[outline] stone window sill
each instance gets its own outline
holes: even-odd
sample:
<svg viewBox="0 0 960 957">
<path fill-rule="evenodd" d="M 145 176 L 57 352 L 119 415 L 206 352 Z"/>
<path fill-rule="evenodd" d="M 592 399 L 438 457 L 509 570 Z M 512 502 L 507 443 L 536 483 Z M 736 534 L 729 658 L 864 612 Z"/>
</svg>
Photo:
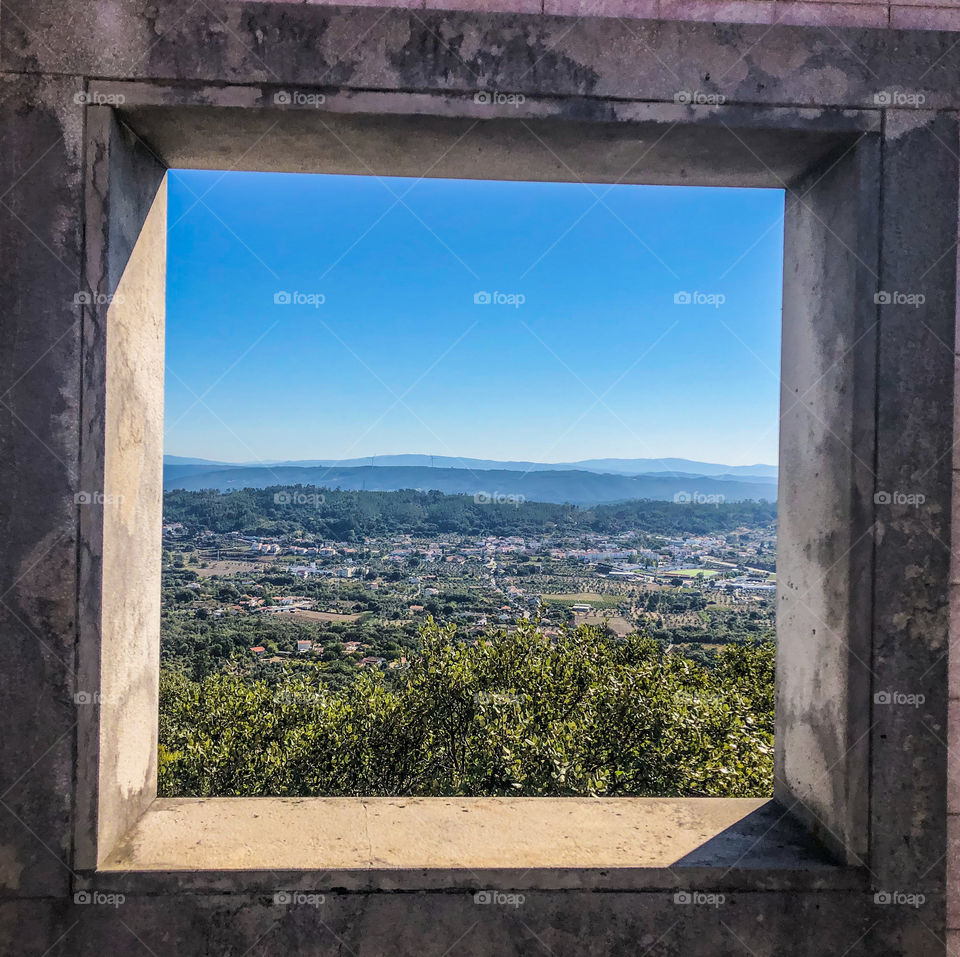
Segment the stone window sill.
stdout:
<svg viewBox="0 0 960 957">
<path fill-rule="evenodd" d="M 810 889 L 864 886 L 860 871 L 836 865 L 776 803 L 767 799 L 577 798 L 380 798 L 263 798 L 157 799 L 89 881 L 94 886 L 150 890 L 170 884 L 210 891 L 294 889 L 368 891 L 478 888 L 650 890 L 676 888 Z"/>
</svg>

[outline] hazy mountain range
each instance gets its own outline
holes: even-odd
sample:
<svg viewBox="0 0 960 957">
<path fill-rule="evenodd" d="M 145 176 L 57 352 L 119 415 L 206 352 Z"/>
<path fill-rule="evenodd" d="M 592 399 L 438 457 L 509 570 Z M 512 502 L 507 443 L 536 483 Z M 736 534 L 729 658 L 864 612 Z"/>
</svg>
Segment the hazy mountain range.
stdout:
<svg viewBox="0 0 960 957">
<path fill-rule="evenodd" d="M 312 485 L 349 490 L 378 490 L 417 489 L 491 496 L 522 496 L 525 500 L 590 505 L 640 499 L 674 500 L 677 496 L 720 497 L 727 501 L 777 499 L 777 467 L 768 465 L 732 466 L 673 458 L 655 459 L 598 459 L 567 463 L 534 463 L 408 454 L 340 460 L 311 460 L 262 463 L 225 463 L 169 455 L 164 457 L 164 488 L 186 490 L 256 488 L 278 485 Z"/>
</svg>

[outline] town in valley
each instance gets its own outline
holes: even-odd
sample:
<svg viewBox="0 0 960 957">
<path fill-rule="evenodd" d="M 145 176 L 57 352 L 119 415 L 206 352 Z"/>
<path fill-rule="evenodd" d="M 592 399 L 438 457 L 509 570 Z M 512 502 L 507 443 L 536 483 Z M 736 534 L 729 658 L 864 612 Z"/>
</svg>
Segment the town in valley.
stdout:
<svg viewBox="0 0 960 957">
<path fill-rule="evenodd" d="M 653 503 L 647 517 L 640 502 L 632 510 L 608 506 L 607 529 L 591 530 L 602 510 L 572 510 L 574 521 L 519 522 L 521 514 L 539 503 L 516 502 L 485 505 L 500 512 L 501 533 L 430 529 L 405 520 L 378 534 L 363 534 L 363 527 L 310 533 L 311 501 L 326 500 L 321 490 L 271 491 L 275 513 L 293 512 L 292 520 L 275 522 L 247 511 L 246 527 L 225 528 L 223 514 L 208 522 L 203 509 L 186 507 L 185 500 L 219 493 L 167 493 L 163 532 L 162 654 L 167 663 L 182 666 L 196 678 L 222 669 L 270 679 L 304 667 L 319 670 L 324 681 L 337 688 L 365 669 L 401 673 L 417 649 L 418 633 L 428 619 L 455 626 L 455 641 L 495 640 L 496 632 L 528 617 L 547 635 L 589 624 L 621 637 L 638 631 L 705 663 L 725 643 L 759 643 L 774 637 L 776 520 L 774 504 L 709 505 Z M 456 497 L 431 493 L 326 493 L 326 498 L 349 495 L 361 512 L 367 499 L 427 496 L 434 507 Z"/>
</svg>

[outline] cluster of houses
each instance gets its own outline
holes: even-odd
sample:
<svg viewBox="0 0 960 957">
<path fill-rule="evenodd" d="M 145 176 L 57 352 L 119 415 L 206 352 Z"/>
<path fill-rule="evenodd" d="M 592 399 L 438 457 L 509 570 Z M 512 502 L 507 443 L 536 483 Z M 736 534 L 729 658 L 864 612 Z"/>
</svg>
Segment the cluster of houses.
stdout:
<svg viewBox="0 0 960 957">
<path fill-rule="evenodd" d="M 361 577 L 365 572 L 365 568 L 351 562 L 338 568 L 328 568 L 317 566 L 316 561 L 306 565 L 290 565 L 287 570 L 294 577 L 307 578 L 316 576 L 325 577 L 354 578 Z"/>
<path fill-rule="evenodd" d="M 373 655 L 366 655 L 358 660 L 356 664 L 358 669 L 386 667 L 391 670 L 402 668 L 406 666 L 408 659 L 404 656 L 388 662 L 385 658 Z M 271 658 L 265 658 L 267 651 L 266 646 L 258 645 L 250 648 L 251 653 L 258 658 L 268 662 L 272 662 L 291 657 L 289 652 L 278 651 Z M 296 640 L 296 654 L 304 654 L 314 651 L 319 652 L 323 650 L 319 644 L 309 640 Z M 357 641 L 343 642 L 343 650 L 348 655 L 361 654 L 361 648 L 369 647 Z"/>
</svg>

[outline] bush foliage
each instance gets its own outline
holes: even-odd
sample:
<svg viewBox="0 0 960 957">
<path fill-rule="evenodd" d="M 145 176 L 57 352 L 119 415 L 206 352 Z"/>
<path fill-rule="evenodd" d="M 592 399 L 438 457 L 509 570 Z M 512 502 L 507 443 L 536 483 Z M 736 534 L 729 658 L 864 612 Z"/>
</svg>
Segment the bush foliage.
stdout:
<svg viewBox="0 0 960 957">
<path fill-rule="evenodd" d="M 159 789 L 163 796 L 258 795 L 313 795 L 746 796 L 772 793 L 773 645 L 729 646 L 719 651 L 716 666 L 709 670 L 641 635 L 620 639 L 586 626 L 551 639 L 527 622 L 473 644 L 457 640 L 452 629 L 430 622 L 423 631 L 420 651 L 402 673 L 363 672 L 351 686 L 331 692 L 317 676 L 295 674 L 273 684 L 221 673 L 194 682 L 180 672 L 164 669 L 161 680 Z"/>
</svg>

